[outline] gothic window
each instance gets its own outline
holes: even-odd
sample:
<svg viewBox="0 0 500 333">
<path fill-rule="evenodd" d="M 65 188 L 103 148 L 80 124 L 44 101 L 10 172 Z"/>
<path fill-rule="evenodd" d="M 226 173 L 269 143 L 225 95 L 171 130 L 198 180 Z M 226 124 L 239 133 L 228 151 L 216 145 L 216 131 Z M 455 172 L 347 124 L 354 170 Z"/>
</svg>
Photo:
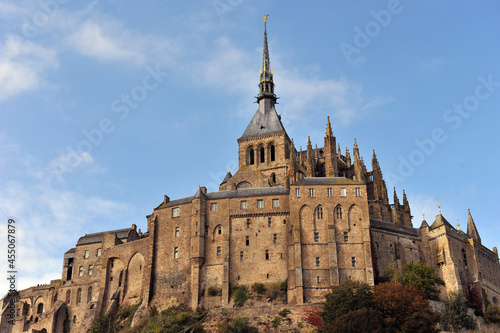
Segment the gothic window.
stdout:
<svg viewBox="0 0 500 333">
<path fill-rule="evenodd" d="M 77 306 L 80 302 L 81 304 L 81 297 L 82 292 L 81 288 L 78 288 L 77 292 L 76 301 Z"/>
<path fill-rule="evenodd" d="M 271 179 L 273 183 L 276 183 L 276 177 L 275 173 L 272 173 L 271 175 Z"/>
<path fill-rule="evenodd" d="M 222 234 L 222 229 L 220 225 L 217 227 L 217 234 L 220 235 Z"/>
<path fill-rule="evenodd" d="M 93 293 L 92 295 L 93 291 L 91 285 L 88 289 L 87 298 L 87 303 L 91 302 L 92 301 Z"/>
<path fill-rule="evenodd" d="M 336 209 L 336 218 L 338 219 L 342 219 L 342 210 L 341 206 L 337 206 Z"/>
<path fill-rule="evenodd" d="M 77 319 L 76 314 L 73 318 L 73 323 L 76 323 L 77 321 Z"/>
<path fill-rule="evenodd" d="M 250 149 L 249 154 L 249 164 L 252 165 L 255 163 L 255 156 L 254 156 L 255 154 L 254 149 Z"/>
<path fill-rule="evenodd" d="M 177 259 L 179 256 L 179 249 L 180 248 L 176 247 L 174 249 L 174 259 Z"/>
<path fill-rule="evenodd" d="M 323 219 L 323 209 L 320 205 L 317 209 L 317 219 Z"/>
<path fill-rule="evenodd" d="M 261 147 L 260 150 L 260 163 L 264 163 L 265 161 L 265 151 L 264 147 Z"/>
<path fill-rule="evenodd" d="M 44 307 L 43 303 L 40 303 L 38 306 L 37 310 L 37 314 L 42 314 L 43 312 L 43 307 Z"/>
<path fill-rule="evenodd" d="M 270 150 L 270 156 L 271 154 L 270 159 L 271 161 L 275 161 L 275 146 L 273 145 L 271 145 Z"/>
</svg>

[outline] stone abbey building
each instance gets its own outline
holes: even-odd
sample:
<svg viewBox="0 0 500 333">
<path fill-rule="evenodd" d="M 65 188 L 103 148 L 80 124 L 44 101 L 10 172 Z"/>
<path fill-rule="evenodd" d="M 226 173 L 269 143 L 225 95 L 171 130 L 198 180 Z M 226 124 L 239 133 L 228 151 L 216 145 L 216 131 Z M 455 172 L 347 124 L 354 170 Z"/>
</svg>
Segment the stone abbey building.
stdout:
<svg viewBox="0 0 500 333">
<path fill-rule="evenodd" d="M 433 267 L 446 282 L 443 293 L 459 289 L 471 298 L 485 295 L 495 304 L 500 298 L 500 269 L 497 249 L 490 250 L 481 244 L 481 239 L 470 212 L 466 232 L 455 228 L 439 213 L 432 222 L 422 221 L 418 229 L 413 227 L 410 206 L 404 191 L 401 204 L 395 190 L 391 204 L 381 169 L 374 151 L 369 172 L 355 141 L 352 153 L 347 149 L 342 154 L 327 118 L 323 148 L 313 147 L 309 139 L 306 151 L 298 151 L 289 137 L 275 108 L 276 98 L 265 30 L 262 68 L 259 82 L 258 109 L 238 141 L 239 169 L 233 174 L 228 171 L 217 192 L 209 192 L 202 186 L 190 197 L 172 200 L 167 195 L 147 218 L 147 231 L 143 233 L 135 227 L 84 235 L 64 256 L 61 278 L 50 283 L 7 294 L 2 301 L 1 332 L 83 332 L 96 315 L 114 310 L 119 306 L 141 303 L 141 310 L 156 304 L 159 308 L 180 303 L 194 308 L 231 307 L 230 287 L 237 285 L 250 285 L 256 282 L 271 284 L 287 281 L 287 301 L 290 305 L 322 301 L 322 296 L 345 279 L 354 279 L 374 285 L 387 265 L 421 261 Z M 209 294 L 208 288 L 217 289 L 217 295 Z"/>
</svg>

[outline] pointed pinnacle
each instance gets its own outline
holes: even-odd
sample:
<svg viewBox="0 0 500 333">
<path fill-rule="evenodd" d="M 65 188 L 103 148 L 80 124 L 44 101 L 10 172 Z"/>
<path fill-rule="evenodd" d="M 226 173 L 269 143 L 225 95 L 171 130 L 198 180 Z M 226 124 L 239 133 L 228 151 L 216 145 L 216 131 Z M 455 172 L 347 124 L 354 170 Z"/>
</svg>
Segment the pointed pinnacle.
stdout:
<svg viewBox="0 0 500 333">
<path fill-rule="evenodd" d="M 358 147 L 357 142 L 355 137 L 354 140 L 354 148 L 357 149 L 358 149 Z"/>
</svg>

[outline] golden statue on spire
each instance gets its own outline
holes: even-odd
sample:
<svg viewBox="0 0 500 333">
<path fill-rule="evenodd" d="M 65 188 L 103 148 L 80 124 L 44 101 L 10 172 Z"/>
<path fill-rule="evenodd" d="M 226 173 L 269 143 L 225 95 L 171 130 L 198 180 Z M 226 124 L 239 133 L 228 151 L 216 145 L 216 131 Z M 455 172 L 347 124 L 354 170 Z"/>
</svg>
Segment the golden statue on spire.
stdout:
<svg viewBox="0 0 500 333">
<path fill-rule="evenodd" d="M 264 23 L 267 23 L 267 21 L 269 14 L 265 15 L 262 15 L 262 16 L 264 19 Z"/>
</svg>

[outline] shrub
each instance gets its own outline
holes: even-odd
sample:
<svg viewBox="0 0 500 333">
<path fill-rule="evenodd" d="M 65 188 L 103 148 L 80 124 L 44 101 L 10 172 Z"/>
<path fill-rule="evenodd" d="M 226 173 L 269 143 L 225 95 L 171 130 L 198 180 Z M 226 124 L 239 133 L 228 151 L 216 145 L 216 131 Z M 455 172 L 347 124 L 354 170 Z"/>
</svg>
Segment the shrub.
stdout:
<svg viewBox="0 0 500 333">
<path fill-rule="evenodd" d="M 322 329 L 322 319 L 320 315 L 319 314 L 320 310 L 310 307 L 311 308 L 307 308 L 304 310 L 303 319 L 304 321 L 320 330 Z"/>
<path fill-rule="evenodd" d="M 275 326 L 275 328 L 278 327 L 281 323 L 281 317 L 276 316 L 276 318 L 275 316 L 271 322 L 274 328 Z"/>
<path fill-rule="evenodd" d="M 242 307 L 244 304 L 248 299 L 248 290 L 246 286 L 238 286 L 240 287 L 236 287 L 233 291 L 234 303 L 236 307 Z"/>
<path fill-rule="evenodd" d="M 286 295 L 288 287 L 287 284 L 287 280 L 286 280 L 282 282 L 281 282 L 279 286 L 280 290 L 281 291 L 285 293 Z"/>
<path fill-rule="evenodd" d="M 252 291 L 258 294 L 264 294 L 266 292 L 266 288 L 264 284 L 256 282 L 252 286 Z"/>
<path fill-rule="evenodd" d="M 450 328 L 454 331 L 463 327 L 464 328 L 470 329 L 474 328 L 474 322 L 472 316 L 468 312 L 467 302 L 463 293 L 459 292 L 451 292 L 448 296 L 444 301 L 445 307 L 441 314 L 441 324 L 444 329 Z"/>
<path fill-rule="evenodd" d="M 490 303 L 487 307 L 485 313 L 484 318 L 487 323 L 500 323 L 500 309 L 498 305 L 495 305 Z"/>
<path fill-rule="evenodd" d="M 240 333 L 255 332 L 255 331 L 248 323 L 249 319 L 245 317 L 243 318 L 239 317 L 235 318 L 235 319 L 221 323 L 218 326 L 218 330 L 222 333 Z"/>
<path fill-rule="evenodd" d="M 284 309 L 280 311 L 279 312 L 278 314 L 282 317 L 287 317 L 287 315 L 291 313 L 291 310 L 287 308 Z"/>
<path fill-rule="evenodd" d="M 355 310 L 337 318 L 333 324 L 327 324 L 321 332 L 328 333 L 356 333 L 361 332 L 380 333 L 391 332 L 385 329 L 385 323 L 381 313 L 371 308 L 360 308 L 362 309 Z"/>
</svg>

